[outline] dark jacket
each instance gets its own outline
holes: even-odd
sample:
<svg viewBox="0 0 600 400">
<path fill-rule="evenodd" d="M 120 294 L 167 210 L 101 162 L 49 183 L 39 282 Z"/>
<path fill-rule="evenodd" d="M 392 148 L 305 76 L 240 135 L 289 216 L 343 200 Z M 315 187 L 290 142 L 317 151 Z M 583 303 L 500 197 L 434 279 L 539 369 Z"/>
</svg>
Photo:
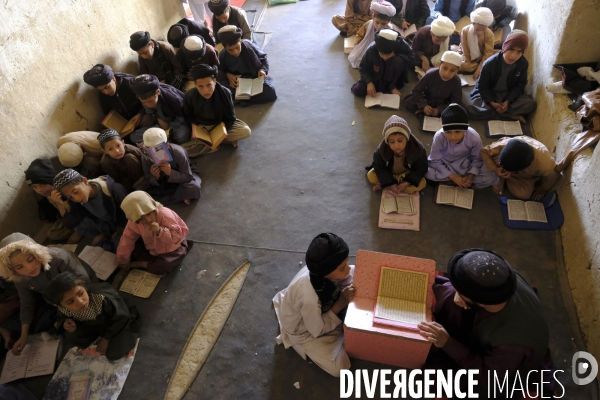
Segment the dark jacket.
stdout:
<svg viewBox="0 0 600 400">
<path fill-rule="evenodd" d="M 109 96 L 99 92 L 99 99 L 102 110 L 105 115 L 109 113 L 113 109 L 126 119 L 130 119 L 143 111 L 143 107 L 140 101 L 131 89 L 130 82 L 136 77 L 132 75 L 117 72 L 114 75 L 116 79 L 117 87 L 115 95 Z"/>
<path fill-rule="evenodd" d="M 161 110 L 168 116 L 172 118 L 179 117 L 184 117 L 184 113 L 183 110 L 185 94 L 180 90 L 171 86 L 171 85 L 160 83 L 160 94 L 158 98 L 158 102 L 161 106 Z M 147 113 L 153 113 L 151 110 Z"/>
<path fill-rule="evenodd" d="M 212 66 L 219 66 L 219 60 L 218 55 L 216 51 L 212 45 L 207 44 L 205 54 L 201 59 L 194 62 L 190 60 L 184 55 L 184 51 L 179 51 L 176 56 L 181 65 L 183 69 L 183 74 L 187 76 L 193 66 L 200 64 L 206 64 Z"/>
<path fill-rule="evenodd" d="M 103 196 L 104 206 L 110 214 L 112 214 L 114 218 L 116 227 L 125 227 L 127 223 L 127 219 L 121 207 L 121 204 L 127 193 L 124 187 L 116 182 L 109 176 L 105 176 L 98 179 L 104 178 L 110 194 L 110 197 L 105 195 Z M 73 202 L 69 199 L 70 210 L 62 219 L 63 225 L 69 229 L 74 229 L 82 222 L 85 217 L 93 219 L 97 218 L 90 213 L 79 203 Z"/>
<path fill-rule="evenodd" d="M 125 144 L 124 147 L 125 154 L 122 158 L 118 160 L 111 158 L 108 154 L 104 154 L 100 162 L 102 168 L 105 174 L 110 176 L 114 181 L 122 185 L 128 193 L 129 192 L 133 191 L 135 183 L 145 175 L 142 168 L 142 159 L 143 157 L 142 150 L 133 145 Z"/>
<path fill-rule="evenodd" d="M 403 1 L 401 0 L 391 0 L 389 1 L 396 9 L 397 15 L 392 18 L 392 22 L 398 26 L 401 27 L 403 20 L 410 24 L 415 24 L 417 28 L 424 26 L 427 18 L 430 16 L 431 12 L 427 0 L 407 0 L 404 17 L 400 17 L 398 14 L 402 11 Z"/>
<path fill-rule="evenodd" d="M 206 27 L 203 23 L 192 20 L 186 18 L 182 18 L 178 23 L 186 26 L 190 35 L 199 35 L 204 39 L 206 43 L 214 46 L 215 42 L 213 37 L 209 28 Z"/>
<path fill-rule="evenodd" d="M 451 0 L 437 0 L 437 1 L 442 3 L 442 15 L 447 16 L 449 15 Z M 470 0 L 462 0 L 461 4 L 459 8 L 459 12 L 461 17 L 465 16 L 467 14 L 466 12 L 467 8 L 469 5 Z M 439 10 L 439 7 L 435 7 L 438 8 Z"/>
<path fill-rule="evenodd" d="M 195 88 L 187 91 L 185 95 L 184 106 L 184 112 L 186 120 L 189 124 L 206 125 L 206 126 L 215 125 L 224 122 L 227 130 L 230 130 L 236 120 L 236 116 L 231 94 L 229 90 L 221 85 L 220 83 L 216 82 L 214 92 L 210 99 L 205 99 Z M 208 104 L 212 109 L 214 113 L 214 119 L 209 119 L 204 116 L 202 111 Z"/>
<path fill-rule="evenodd" d="M 411 134 L 405 149 L 404 166 L 409 171 L 404 180 L 414 186 L 418 186 L 420 182 L 428 171 L 427 153 L 423 145 L 415 136 Z M 373 156 L 373 162 L 371 166 L 374 169 L 381 186 L 383 188 L 396 184 L 395 180 L 392 173 L 394 161 L 394 153 L 386 142 L 382 141 L 376 150 Z"/>
<path fill-rule="evenodd" d="M 40 220 L 45 221 L 51 222 L 55 222 L 60 216 L 57 209 L 51 204 L 47 198 L 38 194 L 34 192 L 34 196 L 37 202 L 38 208 L 38 212 Z"/>
<path fill-rule="evenodd" d="M 266 53 L 253 43 L 250 40 L 244 39 L 241 44 L 241 51 L 239 56 L 244 60 L 250 72 L 250 76 L 242 76 L 242 78 L 249 78 L 253 79 L 257 77 L 259 70 L 263 70 L 267 76 L 269 71 L 269 66 Z M 236 58 L 230 54 L 224 48 L 219 54 L 219 65 L 221 72 L 226 73 L 239 74 L 239 71 L 234 71 L 229 68 L 230 60 Z"/>
<path fill-rule="evenodd" d="M 513 21 L 517 19 L 519 13 L 517 5 L 515 0 L 478 0 L 475 5 L 475 8 L 486 7 L 491 9 L 495 17 L 493 25 L 489 28 L 500 28 L 504 27 L 508 25 Z M 501 8 L 500 12 L 496 11 Z"/>
<path fill-rule="evenodd" d="M 360 79 L 367 84 L 373 82 L 377 82 L 383 78 L 384 68 L 384 61 L 381 57 L 375 43 L 373 42 L 366 51 L 359 66 Z M 397 49 L 395 50 L 395 54 L 401 57 L 404 62 L 405 71 L 402 75 L 405 79 L 401 82 L 397 82 L 396 87 L 399 89 L 408 81 L 406 77 L 408 69 L 412 69 L 414 65 L 414 54 L 409 44 L 403 40 L 399 40 L 397 43 Z M 390 91 L 394 88 L 389 88 Z"/>
<path fill-rule="evenodd" d="M 488 104 L 496 100 L 493 90 L 502 73 L 503 57 L 503 51 L 492 56 L 485 61 L 482 67 L 480 76 L 471 95 L 471 98 L 478 94 Z M 512 103 L 523 93 L 527 83 L 527 77 L 528 61 L 523 55 L 515 64 L 515 66 L 508 77 L 507 82 L 508 93 L 505 99 Z"/>
<path fill-rule="evenodd" d="M 229 14 L 229 18 L 226 24 L 221 23 L 214 14 L 212 18 L 213 32 L 218 32 L 223 27 L 227 25 L 233 25 L 239 27 L 242 31 L 242 39 L 251 39 L 251 29 L 248 24 L 248 22 L 244 14 L 240 13 L 240 8 L 233 6 L 229 6 L 230 11 Z M 215 35 L 215 41 L 217 44 L 221 42 L 218 38 L 218 35 Z"/>
</svg>

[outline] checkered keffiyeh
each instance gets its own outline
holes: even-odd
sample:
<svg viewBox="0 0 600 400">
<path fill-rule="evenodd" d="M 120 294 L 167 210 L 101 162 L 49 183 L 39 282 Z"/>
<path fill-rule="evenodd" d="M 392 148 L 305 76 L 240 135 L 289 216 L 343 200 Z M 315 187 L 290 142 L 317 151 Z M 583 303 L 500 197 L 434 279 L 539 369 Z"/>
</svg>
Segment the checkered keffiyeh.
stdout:
<svg viewBox="0 0 600 400">
<path fill-rule="evenodd" d="M 62 307 L 58 307 L 61 313 L 67 317 L 72 318 L 77 321 L 91 321 L 95 320 L 102 311 L 102 308 L 104 297 L 103 295 L 91 293 L 87 292 L 89 293 L 89 307 L 85 311 L 77 312 L 73 312 L 66 309 Z"/>
<path fill-rule="evenodd" d="M 100 145 L 102 145 L 106 142 L 113 139 L 114 138 L 120 138 L 120 135 L 116 130 L 112 129 L 105 129 L 98 135 L 97 140 L 99 141 Z"/>
<path fill-rule="evenodd" d="M 59 190 L 72 181 L 82 176 L 76 171 L 72 169 L 65 169 L 57 174 L 53 181 L 53 185 L 55 189 Z"/>
</svg>

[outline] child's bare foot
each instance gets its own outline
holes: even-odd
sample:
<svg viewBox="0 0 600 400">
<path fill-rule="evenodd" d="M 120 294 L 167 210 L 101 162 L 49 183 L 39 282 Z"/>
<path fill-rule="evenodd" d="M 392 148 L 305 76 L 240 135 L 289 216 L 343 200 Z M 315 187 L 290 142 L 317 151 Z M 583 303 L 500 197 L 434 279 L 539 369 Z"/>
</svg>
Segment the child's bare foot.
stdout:
<svg viewBox="0 0 600 400">
<path fill-rule="evenodd" d="M 92 245 L 94 245 L 100 242 L 100 241 L 108 239 L 108 237 L 107 236 L 103 234 L 98 234 L 92 241 Z"/>
<path fill-rule="evenodd" d="M 78 243 L 82 240 L 83 236 L 76 231 L 74 231 L 72 235 L 68 238 L 68 243 L 71 244 L 76 244 Z"/>
<path fill-rule="evenodd" d="M 374 185 L 372 190 L 375 191 L 377 191 L 381 189 L 381 185 L 379 184 L 375 184 L 377 185 Z"/>
<path fill-rule="evenodd" d="M 499 178 L 495 184 L 492 187 L 493 192 L 499 195 L 502 195 L 502 193 L 504 186 L 505 179 L 503 178 Z"/>
<path fill-rule="evenodd" d="M 183 200 L 184 204 L 189 205 L 191 204 L 191 201 L 189 199 L 185 199 Z"/>
<path fill-rule="evenodd" d="M 133 269 L 143 269 L 147 268 L 148 264 L 148 262 L 146 261 L 132 261 L 134 262 L 130 262 L 128 266 Z"/>
<path fill-rule="evenodd" d="M 527 123 L 527 119 L 522 115 L 519 115 L 515 117 L 516 119 L 522 123 L 526 124 Z"/>
</svg>

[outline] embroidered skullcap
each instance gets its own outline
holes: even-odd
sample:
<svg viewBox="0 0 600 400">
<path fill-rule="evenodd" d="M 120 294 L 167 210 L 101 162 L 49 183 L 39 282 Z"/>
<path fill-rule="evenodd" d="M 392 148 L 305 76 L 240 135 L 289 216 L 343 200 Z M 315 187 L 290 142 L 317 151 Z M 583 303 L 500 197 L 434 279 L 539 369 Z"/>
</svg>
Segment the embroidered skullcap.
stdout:
<svg viewBox="0 0 600 400">
<path fill-rule="evenodd" d="M 460 251 L 451 258 L 448 265 L 448 275 L 451 283 L 458 293 L 477 303 L 484 305 L 496 305 L 508 301 L 516 291 L 517 283 L 517 273 L 503 258 L 490 250 L 474 248 Z"/>
<path fill-rule="evenodd" d="M 230 0 L 210 0 L 208 3 L 208 7 L 211 12 L 218 16 L 223 14 L 227 8 L 230 4 Z"/>
<path fill-rule="evenodd" d="M 312 240 L 306 253 L 305 261 L 310 272 L 321 276 L 327 275 L 333 271 L 348 258 L 349 252 L 348 246 L 342 238 L 332 233 L 321 233 Z"/>
<path fill-rule="evenodd" d="M 103 130 L 98 136 L 97 139 L 102 147 L 103 147 L 105 143 L 114 139 L 117 138 L 121 139 L 121 137 L 119 133 L 115 130 L 111 128 Z"/>
<path fill-rule="evenodd" d="M 190 71 L 194 80 L 201 79 L 209 77 L 216 77 L 218 71 L 218 67 L 205 64 L 199 64 L 192 67 Z"/>
<path fill-rule="evenodd" d="M 489 8 L 481 7 L 476 9 L 471 12 L 470 17 L 472 23 L 477 23 L 489 27 L 494 21 L 494 17 L 492 12 Z"/>
<path fill-rule="evenodd" d="M 388 28 L 384 28 L 375 33 L 375 43 L 378 51 L 384 54 L 388 54 L 393 53 L 397 46 L 397 42 L 399 35 L 399 33 L 392 29 Z"/>
<path fill-rule="evenodd" d="M 67 272 L 62 272 L 57 275 L 51 280 L 46 289 L 44 295 L 54 304 L 60 304 L 66 291 L 67 291 L 71 283 L 76 280 L 80 279 L 82 278 L 69 271 L 65 271 Z"/>
<path fill-rule="evenodd" d="M 445 37 L 449 36 L 453 34 L 455 30 L 455 26 L 453 22 L 447 17 L 443 16 L 440 16 L 434 20 L 431 24 L 431 32 L 436 36 L 441 37 Z"/>
<path fill-rule="evenodd" d="M 189 35 L 182 43 L 181 50 L 187 59 L 194 61 L 198 60 L 204 56 L 206 51 L 206 45 L 205 41 L 201 36 L 197 35 Z"/>
<path fill-rule="evenodd" d="M 49 159 L 35 159 L 29 166 L 25 172 L 25 177 L 27 185 L 38 184 L 48 184 L 52 185 L 56 173 L 52 164 Z"/>
<path fill-rule="evenodd" d="M 452 103 L 442 112 L 441 117 L 442 126 L 444 131 L 465 131 L 469 128 L 468 114 L 466 110 L 457 103 Z"/>
<path fill-rule="evenodd" d="M 162 207 L 161 203 L 156 201 L 147 193 L 143 191 L 134 191 L 126 196 L 121 203 L 121 208 L 129 220 L 136 222 L 143 216 Z"/>
<path fill-rule="evenodd" d="M 146 130 L 143 135 L 143 143 L 145 147 L 153 147 L 161 143 L 167 142 L 167 138 L 166 133 L 163 129 L 157 127 L 153 127 Z"/>
<path fill-rule="evenodd" d="M 234 25 L 227 25 L 218 30 L 217 36 L 220 41 L 225 45 L 232 45 L 236 43 L 242 36 L 242 29 Z"/>
<path fill-rule="evenodd" d="M 441 61 L 449 63 L 455 65 L 460 68 L 461 65 L 463 61 L 463 59 L 462 55 L 457 52 L 453 51 L 445 51 L 441 58 Z"/>
<path fill-rule="evenodd" d="M 167 40 L 172 46 L 176 48 L 180 48 L 182 41 L 189 36 L 189 30 L 185 25 L 178 23 L 179 24 L 172 25 L 169 30 L 167 34 Z"/>
<path fill-rule="evenodd" d="M 502 51 L 504 52 L 512 48 L 521 48 L 524 53 L 528 47 L 529 39 L 527 33 L 521 30 L 513 30 L 506 38 L 506 39 L 502 46 Z"/>
<path fill-rule="evenodd" d="M 111 67 L 107 65 L 101 64 L 97 64 L 89 70 L 85 72 L 83 78 L 84 82 L 91 86 L 96 87 L 102 86 L 108 84 L 113 79 L 114 75 Z"/>
<path fill-rule="evenodd" d="M 383 129 L 382 134 L 384 137 L 384 141 L 388 144 L 388 139 L 390 135 L 396 133 L 400 133 L 404 135 L 408 141 L 410 138 L 411 131 L 406 121 L 402 118 L 393 114 L 386 122 Z"/>
<path fill-rule="evenodd" d="M 58 150 L 58 157 L 61 164 L 66 167 L 71 168 L 78 166 L 82 162 L 84 155 L 82 148 L 78 144 L 71 142 L 63 143 Z"/>
<path fill-rule="evenodd" d="M 514 172 L 523 170 L 530 166 L 534 159 L 534 152 L 531 146 L 524 141 L 516 138 L 512 138 L 507 143 L 499 154 L 499 162 L 502 168 L 510 172 Z"/>
<path fill-rule="evenodd" d="M 151 40 L 151 38 L 149 32 L 145 31 L 137 31 L 130 36 L 130 48 L 135 51 L 139 50 L 148 44 Z"/>
<path fill-rule="evenodd" d="M 62 171 L 58 173 L 54 179 L 53 184 L 56 190 L 61 190 L 65 186 L 74 180 L 84 178 L 78 172 L 74 170 L 69 168 Z"/>
<path fill-rule="evenodd" d="M 133 80 L 130 81 L 130 87 L 134 94 L 139 95 L 144 94 L 150 92 L 154 92 L 160 88 L 160 82 L 156 76 L 148 74 L 137 75 Z"/>
<path fill-rule="evenodd" d="M 386 1 L 379 1 L 373 0 L 370 7 L 371 9 L 374 13 L 374 15 L 381 14 L 385 15 L 389 17 L 394 17 L 396 14 L 396 10 L 394 6 L 390 3 Z"/>
</svg>

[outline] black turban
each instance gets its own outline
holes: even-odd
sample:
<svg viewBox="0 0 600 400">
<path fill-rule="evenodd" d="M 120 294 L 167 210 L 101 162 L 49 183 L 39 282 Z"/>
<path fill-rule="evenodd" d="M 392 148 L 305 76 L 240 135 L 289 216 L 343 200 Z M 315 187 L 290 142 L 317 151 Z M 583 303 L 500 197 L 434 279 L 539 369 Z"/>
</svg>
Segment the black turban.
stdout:
<svg viewBox="0 0 600 400">
<path fill-rule="evenodd" d="M 201 59 L 205 55 L 206 51 L 206 45 L 205 41 L 201 36 L 197 35 L 190 35 L 182 42 L 181 50 L 186 58 L 190 60 L 195 61 Z"/>
<path fill-rule="evenodd" d="M 242 29 L 234 25 L 226 25 L 219 30 L 217 34 L 219 40 L 225 45 L 232 45 L 236 43 L 242 36 Z"/>
<path fill-rule="evenodd" d="M 51 301 L 55 304 L 60 305 L 61 302 L 66 291 L 70 286 L 71 283 L 76 280 L 81 278 L 71 272 L 67 271 L 58 274 L 51 280 L 46 289 L 44 295 Z"/>
<path fill-rule="evenodd" d="M 508 142 L 499 154 L 499 162 L 502 168 L 510 172 L 514 172 L 523 170 L 530 166 L 534 159 L 534 152 L 530 145 L 524 141 L 519 139 L 513 138 L 508 141 Z"/>
<path fill-rule="evenodd" d="M 218 71 L 218 67 L 212 66 L 205 64 L 199 64 L 192 67 L 190 72 L 191 72 L 193 80 L 201 79 L 209 77 L 216 77 Z"/>
<path fill-rule="evenodd" d="M 48 184 L 52 185 L 56 173 L 49 159 L 37 159 L 32 162 L 28 168 L 25 173 L 26 182 L 28 185 L 37 184 Z"/>
<path fill-rule="evenodd" d="M 139 31 L 137 32 L 136 32 L 130 36 L 130 48 L 135 51 L 137 51 L 147 45 L 151 40 L 151 38 L 149 32 L 145 31 Z"/>
<path fill-rule="evenodd" d="M 160 82 L 156 76 L 147 74 L 143 74 L 135 77 L 130 83 L 130 87 L 134 94 L 139 95 L 158 90 L 160 86 Z"/>
<path fill-rule="evenodd" d="M 84 74 L 83 78 L 84 82 L 92 86 L 97 87 L 105 85 L 109 83 L 113 78 L 114 74 L 110 66 L 102 64 L 97 64 Z"/>
<path fill-rule="evenodd" d="M 208 6 L 211 12 L 218 16 L 218 15 L 222 15 L 230 4 L 230 0 L 211 0 L 208 2 Z"/>
<path fill-rule="evenodd" d="M 178 23 L 179 24 L 172 25 L 169 30 L 167 34 L 167 40 L 173 47 L 178 48 L 180 47 L 182 42 L 185 38 L 189 36 L 189 32 L 187 27 L 185 25 Z"/>
<path fill-rule="evenodd" d="M 401 35 L 397 32 L 389 28 L 385 28 L 375 33 L 375 43 L 378 51 L 384 54 L 388 54 L 392 53 L 396 50 L 398 38 L 402 39 Z M 389 36 L 391 37 L 396 36 L 395 41 L 385 36 Z"/>
<path fill-rule="evenodd" d="M 508 301 L 516 291 L 517 283 L 517 273 L 503 258 L 490 250 L 474 248 L 460 251 L 453 256 L 448 265 L 448 273 L 450 281 L 458 293 L 477 303 L 484 305 L 496 305 Z"/>
<path fill-rule="evenodd" d="M 306 264 L 310 272 L 318 275 L 325 276 L 332 272 L 348 258 L 349 250 L 348 246 L 344 240 L 335 234 L 329 233 L 322 233 L 313 239 L 306 253 Z"/>
</svg>

